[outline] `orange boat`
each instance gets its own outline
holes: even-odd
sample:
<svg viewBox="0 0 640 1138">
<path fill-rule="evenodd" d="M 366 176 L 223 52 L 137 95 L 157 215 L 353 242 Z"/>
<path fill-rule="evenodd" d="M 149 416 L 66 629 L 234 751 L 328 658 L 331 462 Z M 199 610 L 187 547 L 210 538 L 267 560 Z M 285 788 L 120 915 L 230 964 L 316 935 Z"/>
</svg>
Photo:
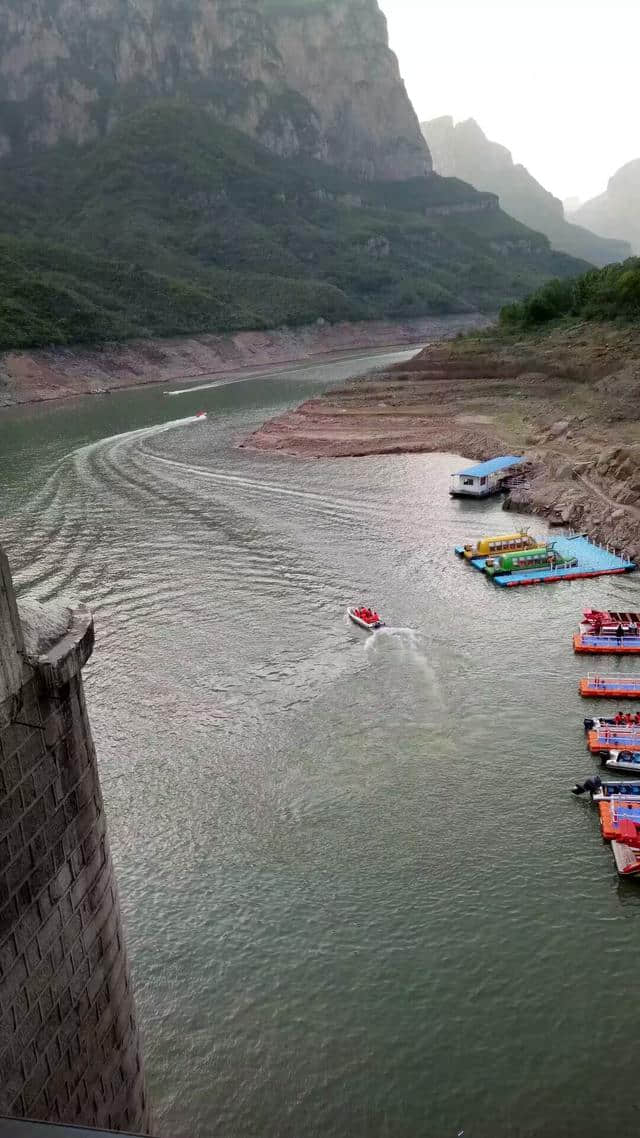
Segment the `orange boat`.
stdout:
<svg viewBox="0 0 640 1138">
<path fill-rule="evenodd" d="M 622 700 L 631 699 L 640 699 L 640 677 L 620 675 L 614 676 L 603 676 L 596 674 L 582 678 L 579 682 L 579 694 L 586 698 L 610 698 Z"/>
</svg>

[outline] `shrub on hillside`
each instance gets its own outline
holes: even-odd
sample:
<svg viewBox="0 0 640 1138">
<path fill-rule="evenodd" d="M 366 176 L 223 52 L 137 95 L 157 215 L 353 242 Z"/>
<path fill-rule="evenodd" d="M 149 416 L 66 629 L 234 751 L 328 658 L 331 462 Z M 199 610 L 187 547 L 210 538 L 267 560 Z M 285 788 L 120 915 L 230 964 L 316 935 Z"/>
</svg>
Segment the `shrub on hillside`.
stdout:
<svg viewBox="0 0 640 1138">
<path fill-rule="evenodd" d="M 530 329 L 564 318 L 580 318 L 588 320 L 640 320 L 640 257 L 633 257 L 620 264 L 613 264 L 600 269 L 593 269 L 574 279 L 552 280 L 521 302 L 508 305 L 501 310 L 500 321 L 505 328 Z"/>
</svg>

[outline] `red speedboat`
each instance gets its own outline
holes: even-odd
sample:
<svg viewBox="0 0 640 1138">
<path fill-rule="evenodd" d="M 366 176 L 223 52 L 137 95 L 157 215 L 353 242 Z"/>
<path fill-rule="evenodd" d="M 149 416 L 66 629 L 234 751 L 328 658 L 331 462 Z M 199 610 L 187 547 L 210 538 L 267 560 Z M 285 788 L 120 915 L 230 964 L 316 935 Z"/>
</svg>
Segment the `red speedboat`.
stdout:
<svg viewBox="0 0 640 1138">
<path fill-rule="evenodd" d="M 348 607 L 347 614 L 352 622 L 369 631 L 374 631 L 384 626 L 384 622 L 376 612 L 364 606 L 359 607 Z"/>
</svg>

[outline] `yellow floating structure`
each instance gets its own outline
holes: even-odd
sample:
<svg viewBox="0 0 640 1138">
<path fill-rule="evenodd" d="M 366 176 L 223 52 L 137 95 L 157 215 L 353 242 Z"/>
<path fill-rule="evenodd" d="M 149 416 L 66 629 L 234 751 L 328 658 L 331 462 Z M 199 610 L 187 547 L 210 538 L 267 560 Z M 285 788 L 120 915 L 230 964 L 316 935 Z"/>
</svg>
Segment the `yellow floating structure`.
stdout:
<svg viewBox="0 0 640 1138">
<path fill-rule="evenodd" d="M 461 548 L 456 549 L 465 559 L 470 560 L 498 556 L 505 553 L 539 548 L 542 543 L 537 538 L 533 537 L 524 529 L 516 533 L 496 535 L 481 538 L 475 547 L 468 543 Z"/>
</svg>

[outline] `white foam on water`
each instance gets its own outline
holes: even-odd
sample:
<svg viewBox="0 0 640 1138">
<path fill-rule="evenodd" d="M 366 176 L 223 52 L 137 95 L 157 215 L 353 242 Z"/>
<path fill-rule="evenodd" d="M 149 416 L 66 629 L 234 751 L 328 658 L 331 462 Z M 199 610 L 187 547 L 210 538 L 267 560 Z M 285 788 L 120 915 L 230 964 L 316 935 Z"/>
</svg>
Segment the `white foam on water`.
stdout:
<svg viewBox="0 0 640 1138">
<path fill-rule="evenodd" d="M 298 372 L 322 365 L 322 358 L 313 358 L 296 361 L 283 361 L 266 365 L 262 370 L 246 372 L 243 369 L 217 379 L 184 388 L 163 391 L 164 395 L 170 397 L 211 389 L 235 383 L 243 382 L 253 379 L 294 375 Z M 333 362 L 337 365 L 343 362 L 352 363 L 367 361 L 372 358 L 372 353 L 358 356 L 350 356 L 344 361 L 337 359 Z M 374 358 L 395 358 L 397 354 L 385 350 L 373 353 Z M 418 345 L 400 353 L 407 356 L 413 355 L 427 345 Z"/>
<path fill-rule="evenodd" d="M 374 632 L 365 642 L 365 652 L 374 659 L 384 655 L 391 656 L 398 656 L 402 662 L 410 666 L 421 676 L 434 694 L 440 694 L 439 681 L 435 670 L 429 660 L 423 635 L 411 627 L 384 626 Z"/>
</svg>

